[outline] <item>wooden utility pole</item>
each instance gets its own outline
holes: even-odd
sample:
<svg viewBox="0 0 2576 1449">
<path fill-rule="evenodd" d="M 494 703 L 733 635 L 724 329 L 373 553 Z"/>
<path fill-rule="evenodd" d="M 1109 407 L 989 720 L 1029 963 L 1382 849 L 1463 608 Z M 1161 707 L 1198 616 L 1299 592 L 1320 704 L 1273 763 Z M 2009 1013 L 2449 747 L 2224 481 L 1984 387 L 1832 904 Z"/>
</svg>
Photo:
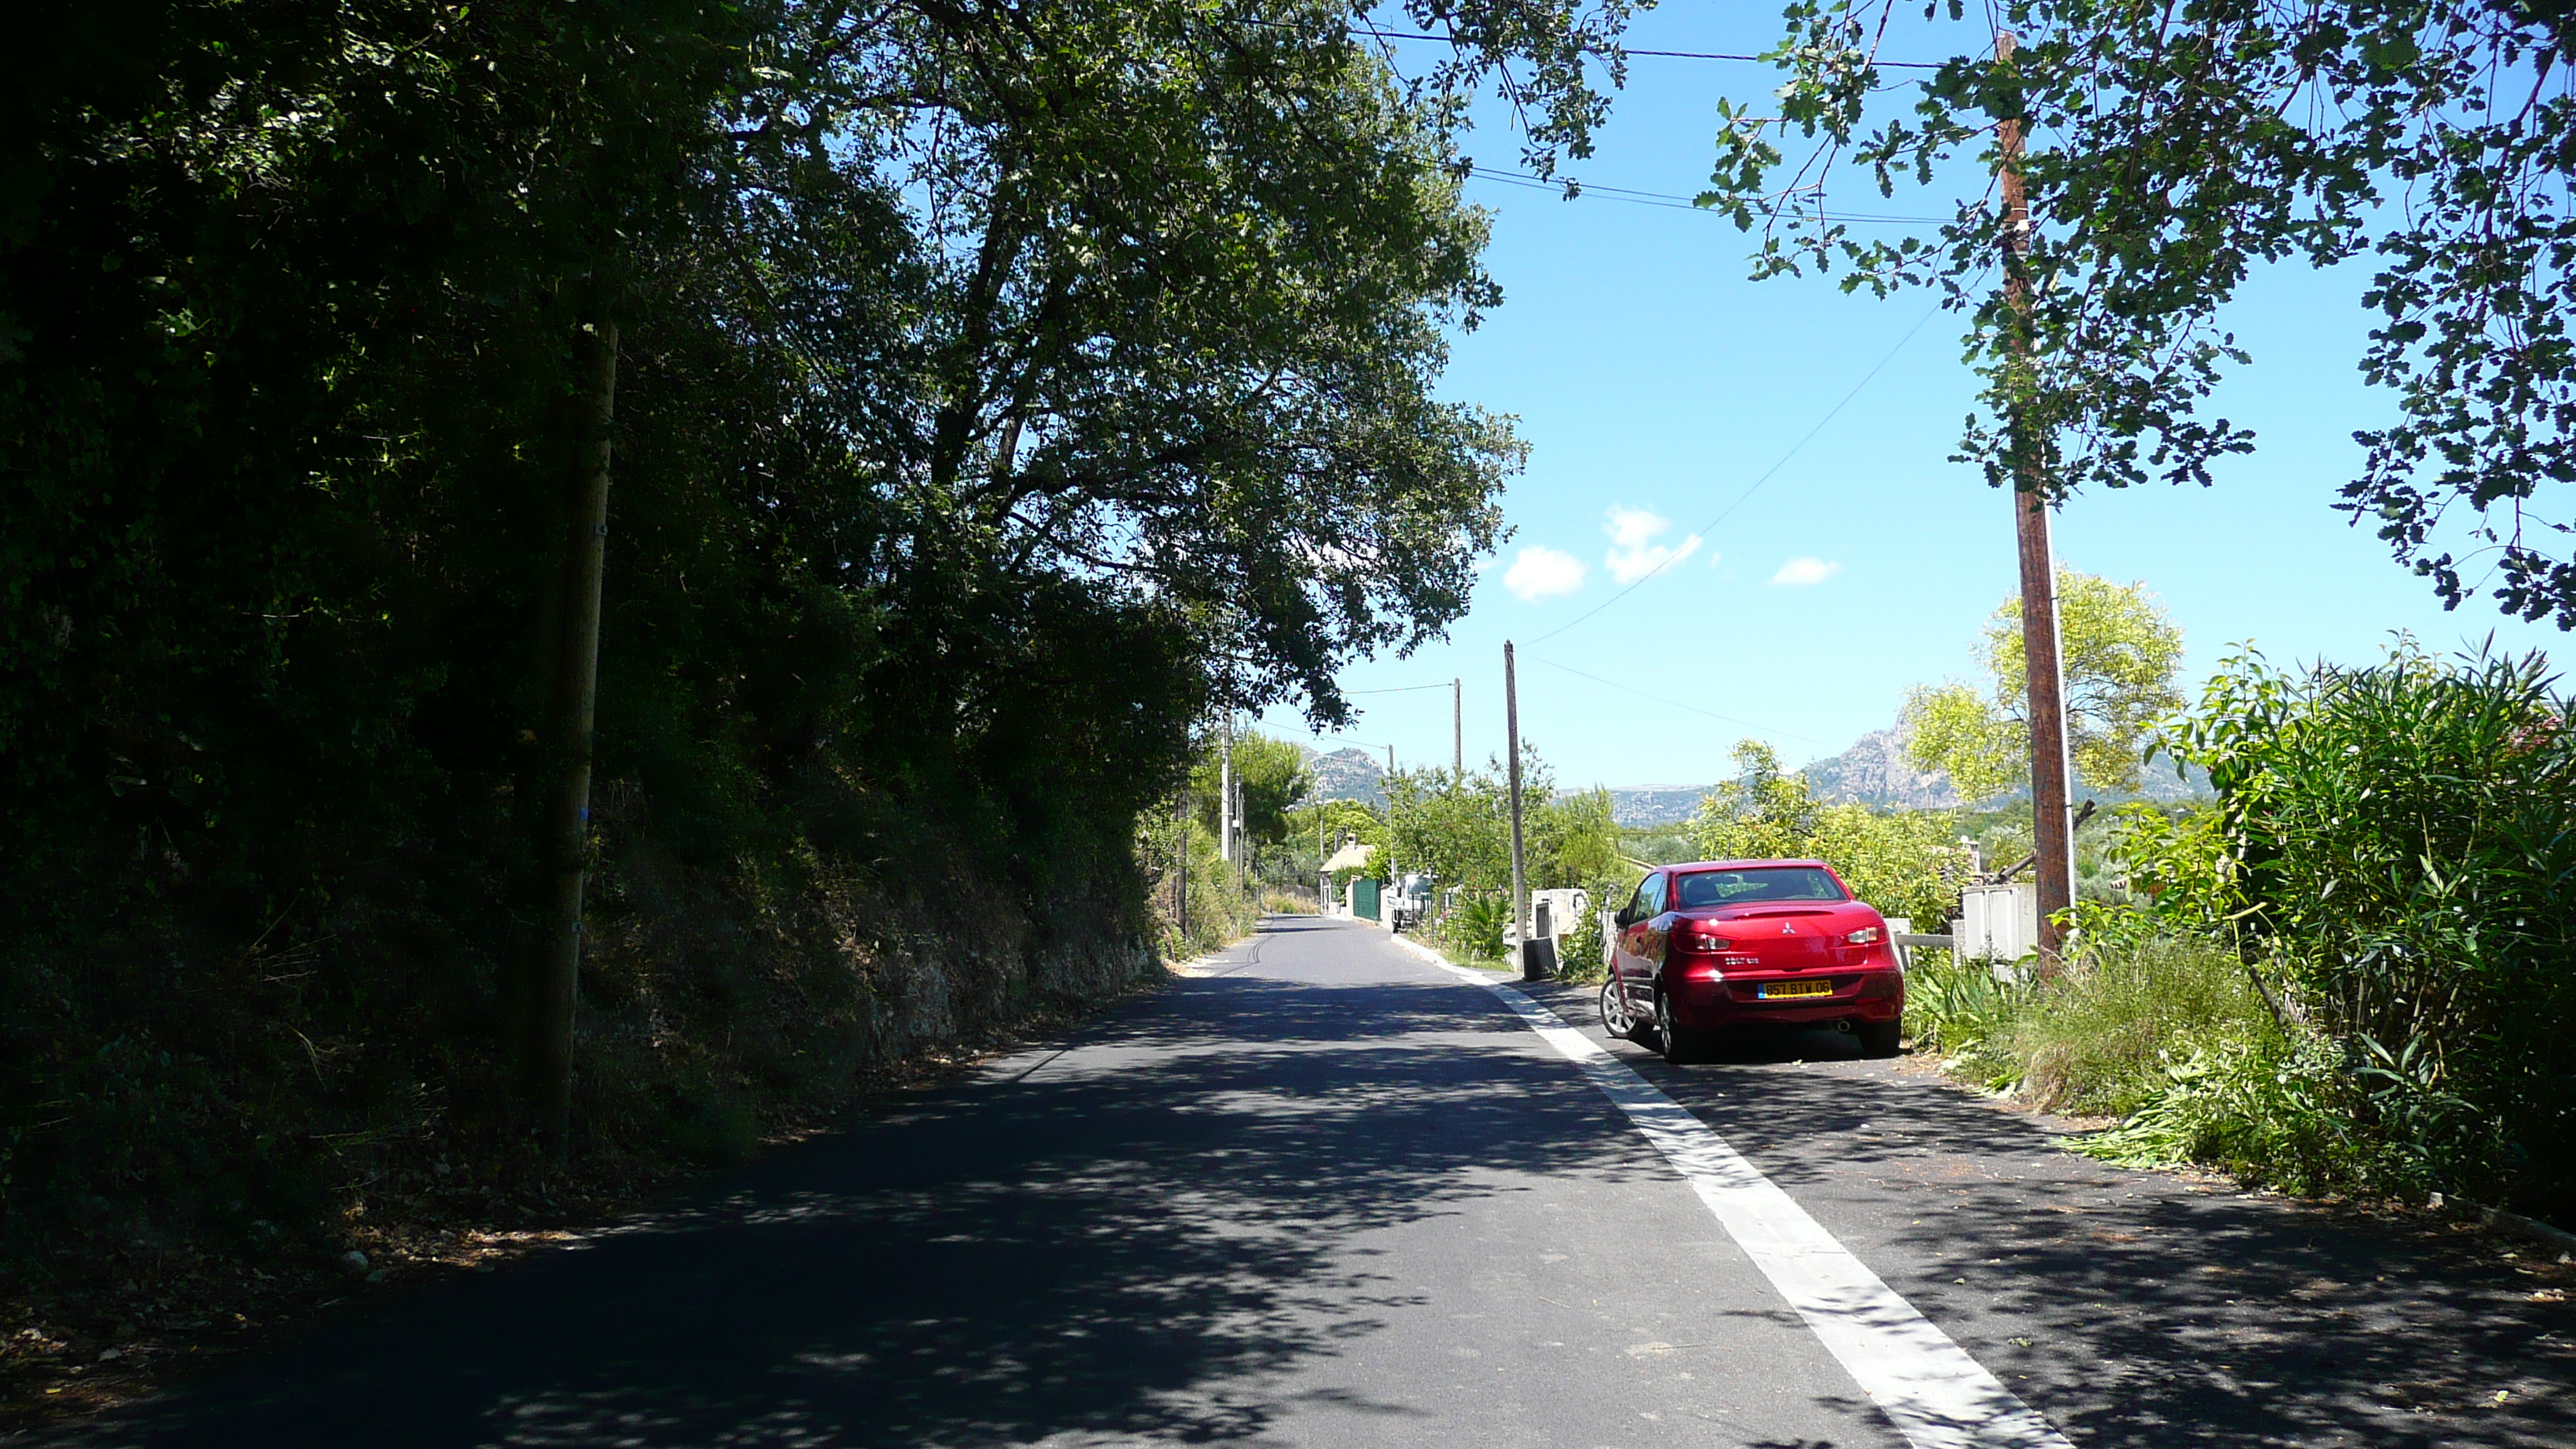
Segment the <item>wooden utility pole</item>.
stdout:
<svg viewBox="0 0 2576 1449">
<path fill-rule="evenodd" d="M 591 780 L 618 337 L 615 321 L 601 318 L 584 324 L 578 340 L 579 426 L 561 566 L 560 609 L 545 745 L 553 770 L 541 849 L 545 878 L 540 933 L 532 954 L 524 1074 L 542 1148 L 557 1162 L 568 1156 L 573 1067 L 573 1032 L 583 932 Z"/>
<path fill-rule="evenodd" d="M 2033 436 L 2024 401 L 2026 376 L 2012 378 L 2008 422 L 2016 475 L 2013 492 L 2026 668 L 2036 866 L 2037 911 L 2040 919 L 2038 967 L 2043 977 L 2059 968 L 2061 935 L 2054 919 L 2073 905 L 2073 847 L 2062 666 L 2046 472 L 2047 438 Z M 2026 375 L 2033 344 L 2027 323 L 2032 301 L 2027 259 L 2031 244 L 2031 220 L 2021 169 L 2025 123 L 2017 116 L 1999 122 L 1998 145 L 2009 349 Z M 1996 60 L 2008 63 L 2014 52 L 2014 38 L 2008 31 L 1997 36 Z"/>
<path fill-rule="evenodd" d="M 1524 979 L 1533 979 L 1528 948 L 1528 918 L 1524 855 L 1521 768 L 1517 727 L 1516 682 L 1513 644 L 1507 640 L 1504 647 L 1507 729 L 1508 772 L 1515 954 Z"/>
<path fill-rule="evenodd" d="M 1453 780 L 1463 786 L 1463 679 L 1453 677 Z"/>
</svg>

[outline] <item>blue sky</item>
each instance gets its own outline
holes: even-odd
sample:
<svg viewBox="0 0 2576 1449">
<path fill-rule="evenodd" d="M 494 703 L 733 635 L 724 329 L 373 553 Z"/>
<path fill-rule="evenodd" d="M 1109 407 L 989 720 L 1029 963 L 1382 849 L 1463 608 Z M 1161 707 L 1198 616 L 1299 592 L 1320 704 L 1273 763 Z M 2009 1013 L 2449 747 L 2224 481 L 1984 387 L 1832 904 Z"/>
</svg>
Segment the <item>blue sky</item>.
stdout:
<svg viewBox="0 0 2576 1449">
<path fill-rule="evenodd" d="M 1506 291 L 1505 305 L 1457 342 L 1443 393 L 1517 418 L 1533 457 L 1504 500 L 1514 534 L 1483 574 L 1471 609 L 1441 644 L 1352 666 L 1341 678 L 1355 692 L 1463 680 L 1470 762 L 1503 751 L 1502 642 L 1518 641 L 1521 726 L 1566 785 L 1702 784 L 1722 777 L 1738 737 L 1768 739 L 1791 764 L 1834 753 L 1894 720 L 1909 685 L 1975 676 L 1971 646 L 1982 622 L 2016 587 L 2010 507 L 1972 468 L 1949 463 L 1975 383 L 1959 359 L 1960 318 L 1932 311 L 1929 294 L 1850 298 L 1816 278 L 1746 281 L 1749 238 L 1713 215 L 1472 181 L 1470 198 L 1496 213 L 1487 264 Z M 2257 431 L 2257 453 L 2221 464 L 2210 489 L 2146 488 L 2074 498 L 2056 520 L 2061 565 L 2148 586 L 2185 632 L 2189 686 L 2247 638 L 2276 660 L 2364 661 L 2401 628 L 2441 651 L 2494 635 L 2502 647 L 2557 651 L 2558 630 L 2503 618 L 2478 602 L 2453 613 L 2330 505 L 2359 460 L 2349 434 L 2389 416 L 2389 397 L 2360 383 L 2363 270 L 2262 273 L 2226 321 L 2254 354 L 2208 408 Z M 1718 98 L 1759 96 L 1777 81 L 1765 66 L 1638 57 L 1594 159 L 1567 167 L 1588 182 L 1686 196 L 1705 186 Z M 1261 728 L 1329 748 L 1358 743 L 1406 762 L 1448 761 L 1451 697 L 1442 689 L 1357 695 L 1362 717 L 1346 736 L 1318 741 L 1292 709 L 1272 710 Z M 1636 48 L 1758 52 L 1776 39 L 1765 7 L 1674 6 L 1645 16 L 1630 35 Z M 1693 552 L 1591 619 L 1542 639 L 1605 601 L 1658 546 Z M 1900 193 L 1889 203 L 1856 188 L 1835 196 L 1850 211 L 1945 214 L 1951 197 Z M 1746 491 L 1882 361 L 1877 377 L 1749 498 Z M 1482 165 L 1517 167 L 1515 140 L 1488 129 L 1467 147 Z"/>
</svg>

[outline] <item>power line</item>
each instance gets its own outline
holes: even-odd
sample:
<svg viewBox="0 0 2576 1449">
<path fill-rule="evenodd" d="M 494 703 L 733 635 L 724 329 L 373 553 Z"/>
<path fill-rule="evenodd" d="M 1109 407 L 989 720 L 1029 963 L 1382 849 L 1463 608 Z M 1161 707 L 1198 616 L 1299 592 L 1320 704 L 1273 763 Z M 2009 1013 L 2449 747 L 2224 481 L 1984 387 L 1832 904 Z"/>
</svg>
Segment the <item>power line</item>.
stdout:
<svg viewBox="0 0 2576 1449">
<path fill-rule="evenodd" d="M 1825 414 L 1748 487 L 1697 532 L 1705 536 L 1755 494 L 1807 445 L 1876 378 L 1930 321 L 1944 309 L 1937 303 Z M 1532 643 L 1543 642 L 1579 625 L 1628 596 L 1683 556 L 1675 553 L 1617 593 L 1571 621 L 1533 639 Z"/>
<path fill-rule="evenodd" d="M 1575 180 L 1582 196 L 1609 192 L 1603 199 L 1697 212 L 1709 216 L 1724 216 L 1722 212 L 1699 205 L 1691 198 L 1675 194 L 1651 192 Z M 1560 191 L 1565 182 L 1478 165 L 1469 169 L 1475 178 L 1540 190 Z M 1801 213 L 1819 220 L 1841 222 L 1940 225 L 1955 219 L 1929 216 L 1877 215 L 1856 213 L 1827 213 L 1820 215 Z"/>
<path fill-rule="evenodd" d="M 1630 684 L 1607 679 L 1533 655 L 1540 662 L 1562 671 L 1620 690 L 1623 696 L 1634 696 L 1758 731 L 1819 745 L 1824 742 L 1804 736 L 1637 690 Z"/>
<path fill-rule="evenodd" d="M 1367 689 L 1347 689 L 1339 692 L 1348 695 L 1405 692 L 1434 689 L 1451 689 L 1451 682 L 1441 682 L 1435 684 Z"/>
<path fill-rule="evenodd" d="M 1698 52 L 1650 49 L 1622 49 L 1622 55 L 1750 63 L 1775 63 L 1772 57 L 1750 54 Z M 1458 37 L 1362 29 L 1358 32 L 1378 39 L 1440 43 L 1455 45 L 1462 44 Z M 1869 64 L 1876 67 L 1939 70 L 1949 62 L 1909 62 L 1872 59 Z M 1588 52 L 1597 55 L 1605 53 L 1597 50 Z"/>
</svg>

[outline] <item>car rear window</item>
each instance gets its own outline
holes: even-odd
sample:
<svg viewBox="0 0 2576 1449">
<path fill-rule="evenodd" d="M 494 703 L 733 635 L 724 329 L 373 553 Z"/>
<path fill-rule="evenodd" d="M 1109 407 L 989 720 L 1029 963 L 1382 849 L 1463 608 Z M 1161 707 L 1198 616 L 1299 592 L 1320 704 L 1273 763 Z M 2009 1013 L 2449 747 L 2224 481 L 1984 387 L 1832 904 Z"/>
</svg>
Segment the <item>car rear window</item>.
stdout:
<svg viewBox="0 0 2576 1449">
<path fill-rule="evenodd" d="M 1716 906 L 1769 901 L 1844 901 L 1850 899 L 1828 871 L 1807 865 L 1694 872 L 1677 877 L 1676 905 L 1681 908 Z"/>
</svg>

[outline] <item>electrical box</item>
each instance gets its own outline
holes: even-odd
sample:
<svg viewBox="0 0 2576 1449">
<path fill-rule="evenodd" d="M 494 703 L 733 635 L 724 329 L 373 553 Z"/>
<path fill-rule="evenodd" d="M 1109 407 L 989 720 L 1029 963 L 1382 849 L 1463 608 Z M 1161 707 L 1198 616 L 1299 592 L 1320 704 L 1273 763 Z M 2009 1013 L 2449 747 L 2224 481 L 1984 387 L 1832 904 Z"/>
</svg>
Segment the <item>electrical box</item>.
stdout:
<svg viewBox="0 0 2576 1449">
<path fill-rule="evenodd" d="M 1984 959 L 2001 964 L 2013 963 L 2036 952 L 2039 938 L 2036 882 L 2026 881 L 1995 885 L 1972 885 L 1962 889 L 1960 918 L 1953 926 L 1955 949 L 1960 961 Z"/>
</svg>

